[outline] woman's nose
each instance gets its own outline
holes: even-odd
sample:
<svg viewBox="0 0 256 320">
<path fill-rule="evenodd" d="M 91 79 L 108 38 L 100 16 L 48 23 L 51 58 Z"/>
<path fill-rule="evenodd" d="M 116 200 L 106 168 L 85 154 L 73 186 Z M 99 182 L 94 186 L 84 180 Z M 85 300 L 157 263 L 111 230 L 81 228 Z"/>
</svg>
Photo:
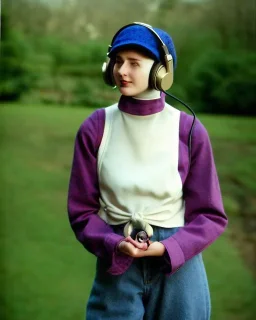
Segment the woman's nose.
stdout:
<svg viewBox="0 0 256 320">
<path fill-rule="evenodd" d="M 120 67 L 118 71 L 119 74 L 122 75 L 127 75 L 128 71 L 127 64 L 125 63 L 123 63 Z"/>
</svg>

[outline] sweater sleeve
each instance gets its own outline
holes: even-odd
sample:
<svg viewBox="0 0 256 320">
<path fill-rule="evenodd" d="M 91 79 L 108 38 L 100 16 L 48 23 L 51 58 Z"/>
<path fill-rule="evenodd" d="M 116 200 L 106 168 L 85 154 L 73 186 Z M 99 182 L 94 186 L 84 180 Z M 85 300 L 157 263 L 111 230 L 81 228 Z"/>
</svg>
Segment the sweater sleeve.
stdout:
<svg viewBox="0 0 256 320">
<path fill-rule="evenodd" d="M 100 207 L 99 200 L 100 195 L 97 171 L 97 154 L 103 133 L 105 117 L 105 109 L 98 109 L 90 117 L 86 119 L 79 129 L 76 136 L 75 143 L 73 161 L 71 171 L 68 194 L 68 213 L 71 226 L 77 238 L 87 250 L 96 256 L 105 259 L 109 264 L 108 272 L 112 274 L 121 274 L 128 268 L 132 261 L 130 257 L 121 253 L 117 253 L 116 248 L 118 244 L 124 237 L 115 233 L 110 225 L 99 217 L 98 212 Z"/>
<path fill-rule="evenodd" d="M 165 260 L 169 262 L 168 274 L 171 274 L 178 270 L 185 262 L 205 249 L 222 234 L 227 224 L 227 218 L 223 206 L 219 184 L 210 141 L 206 130 L 199 120 L 196 121 L 192 137 L 192 153 L 191 164 L 189 172 L 184 183 L 183 190 L 185 205 L 185 226 L 181 228 L 172 236 L 162 241 L 166 249 L 165 256 Z"/>
</svg>

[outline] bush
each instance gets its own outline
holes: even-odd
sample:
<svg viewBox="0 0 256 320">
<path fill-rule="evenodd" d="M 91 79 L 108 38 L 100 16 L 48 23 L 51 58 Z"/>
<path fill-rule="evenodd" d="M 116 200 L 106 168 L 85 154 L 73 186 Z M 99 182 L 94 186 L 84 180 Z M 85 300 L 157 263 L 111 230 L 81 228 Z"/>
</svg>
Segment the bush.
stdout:
<svg viewBox="0 0 256 320">
<path fill-rule="evenodd" d="M 24 38 L 21 34 L 10 29 L 8 25 L 8 16 L 2 13 L 1 17 L 2 19 L 2 30 L 1 53 L 1 57 L 0 72 L 1 76 L 0 83 L 0 100 L 3 101 L 11 100 L 15 100 L 19 99 L 24 92 L 28 91 L 32 84 L 35 79 L 35 74 L 32 70 L 29 64 L 29 58 L 32 53 L 31 48 Z"/>
<path fill-rule="evenodd" d="M 189 99 L 198 105 L 200 111 L 208 113 L 256 115 L 255 103 L 256 67 L 256 54 L 249 52 L 210 50 L 199 57 L 192 66 L 188 77 L 187 90 Z"/>
<path fill-rule="evenodd" d="M 105 107 L 114 103 L 119 98 L 119 94 L 118 90 L 114 90 L 104 85 L 102 78 L 96 79 L 92 81 L 90 77 L 85 77 L 79 79 L 76 84 L 76 86 L 73 92 L 73 99 L 72 104 L 83 106 L 92 107 L 96 108 L 97 107 Z"/>
<path fill-rule="evenodd" d="M 38 50 L 40 54 L 43 52 L 49 54 L 52 58 L 52 67 L 56 69 L 63 66 L 88 65 L 95 65 L 102 64 L 105 59 L 107 50 L 107 45 L 103 43 L 91 40 L 89 41 L 79 43 L 77 42 L 66 42 L 59 38 L 52 36 L 48 36 L 41 39 L 33 39 L 33 43 L 36 45 L 35 50 Z"/>
</svg>

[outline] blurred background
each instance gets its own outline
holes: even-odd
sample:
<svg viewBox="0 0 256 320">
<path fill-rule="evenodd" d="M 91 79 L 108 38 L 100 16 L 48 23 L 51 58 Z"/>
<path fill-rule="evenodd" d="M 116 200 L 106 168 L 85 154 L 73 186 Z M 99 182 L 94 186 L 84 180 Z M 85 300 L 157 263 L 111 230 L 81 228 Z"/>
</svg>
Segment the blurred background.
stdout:
<svg viewBox="0 0 256 320">
<path fill-rule="evenodd" d="M 208 130 L 212 143 L 226 211 L 229 218 L 229 225 L 226 232 L 203 253 L 209 279 L 212 301 L 212 320 L 255 320 L 256 232 L 256 110 L 255 106 L 256 72 L 256 0 L 125 0 L 121 1 L 109 0 L 6 0 L 2 3 L 1 14 L 0 114 L 0 191 L 0 231 L 1 253 L 0 278 L 0 318 L 10 320 L 83 319 L 86 305 L 94 275 L 95 258 L 84 250 L 76 240 L 69 225 L 66 208 L 66 200 L 75 135 L 80 125 L 96 108 L 107 106 L 117 101 L 119 93 L 103 84 L 101 69 L 109 45 L 115 32 L 124 25 L 136 21 L 141 21 L 166 30 L 173 37 L 177 52 L 178 63 L 171 92 L 190 105 Z M 175 101 L 167 100 L 172 105 L 181 108 Z"/>
</svg>

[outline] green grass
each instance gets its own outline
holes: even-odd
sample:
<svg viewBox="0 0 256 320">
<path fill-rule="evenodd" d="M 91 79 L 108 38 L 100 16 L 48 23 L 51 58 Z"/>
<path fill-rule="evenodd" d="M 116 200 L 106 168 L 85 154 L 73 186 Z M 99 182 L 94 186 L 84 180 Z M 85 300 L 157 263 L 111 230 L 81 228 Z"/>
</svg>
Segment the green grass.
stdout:
<svg viewBox="0 0 256 320">
<path fill-rule="evenodd" d="M 66 320 L 83 319 L 86 303 L 93 280 L 95 260 L 76 240 L 70 228 L 66 211 L 66 200 L 75 133 L 81 123 L 92 111 L 91 109 L 60 108 L 50 107 L 30 107 L 7 105 L 0 108 L 0 135 L 1 151 L 0 155 L 1 171 L 1 189 L 0 198 L 1 224 L 0 235 L 2 260 L 0 272 L 1 297 L 0 318 L 11 320 L 46 320 L 57 319 Z M 208 129 L 213 142 L 216 159 L 231 225 L 225 234 L 206 250 L 204 255 L 212 296 L 213 320 L 252 320 L 256 310 L 254 301 L 256 293 L 252 274 L 230 238 L 232 223 L 238 216 L 241 205 L 236 195 L 250 200 L 255 188 L 255 138 L 252 132 L 256 124 L 256 120 L 203 116 L 199 117 Z M 243 195 L 243 190 L 249 194 Z M 237 184 L 232 186 L 235 180 Z"/>
</svg>

